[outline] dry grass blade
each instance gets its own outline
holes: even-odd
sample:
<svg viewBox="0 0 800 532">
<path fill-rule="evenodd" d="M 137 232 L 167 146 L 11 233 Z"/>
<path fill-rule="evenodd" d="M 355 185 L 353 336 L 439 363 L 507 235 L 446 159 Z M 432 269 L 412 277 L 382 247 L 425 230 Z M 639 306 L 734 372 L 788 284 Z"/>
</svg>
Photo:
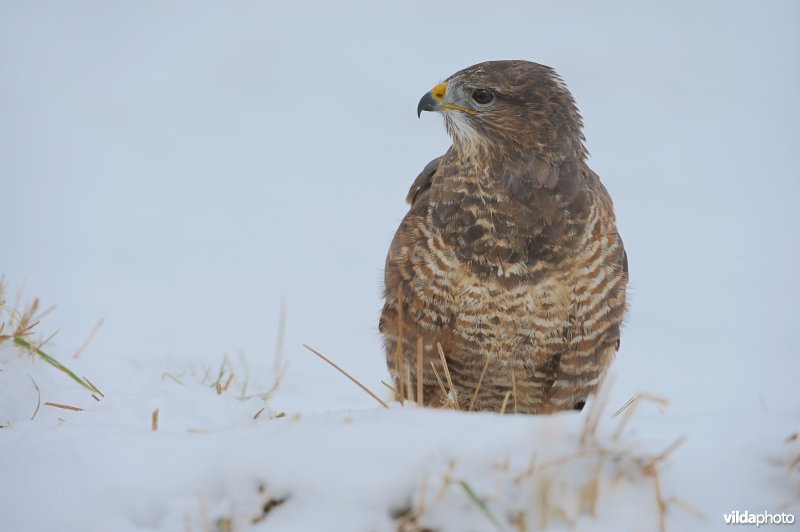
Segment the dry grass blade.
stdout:
<svg viewBox="0 0 800 532">
<path fill-rule="evenodd" d="M 648 471 L 655 470 L 657 465 L 665 459 L 671 454 L 686 441 L 686 435 L 680 437 L 671 444 L 663 451 L 644 464 L 643 468 L 646 472 Z"/>
<path fill-rule="evenodd" d="M 403 350 L 403 338 L 404 334 L 403 309 L 404 300 L 403 295 L 402 286 L 398 286 L 397 293 L 397 336 L 396 347 L 394 355 L 394 365 L 395 375 L 398 386 L 398 394 L 401 404 L 403 403 L 405 394 L 403 388 L 403 361 L 404 357 Z"/>
<path fill-rule="evenodd" d="M 530 462 L 528 467 L 520 473 L 515 476 L 512 480 L 513 484 L 519 485 L 524 479 L 529 478 L 533 475 L 536 470 L 537 466 L 537 457 L 535 453 L 531 457 Z"/>
<path fill-rule="evenodd" d="M 456 459 L 451 459 L 448 463 L 448 468 L 442 480 L 442 484 L 435 498 L 436 503 L 439 504 L 443 499 L 446 492 L 451 484 L 453 480 L 453 474 L 456 468 L 457 464 Z"/>
<path fill-rule="evenodd" d="M 419 336 L 417 339 L 417 355 L 416 378 L 417 391 L 416 396 L 417 403 L 420 405 L 424 405 L 424 396 L 423 379 L 424 375 L 423 356 L 423 339 Z"/>
<path fill-rule="evenodd" d="M 528 528 L 526 521 L 525 511 L 520 511 L 515 515 L 513 524 L 515 525 L 517 532 L 527 532 Z"/>
<path fill-rule="evenodd" d="M 57 330 L 49 336 L 45 340 L 38 344 L 38 346 L 40 349 L 42 348 L 51 342 L 54 337 L 61 331 Z M 35 325 L 36 325 L 40 322 L 36 322 Z"/>
<path fill-rule="evenodd" d="M 165 372 L 163 374 L 162 372 L 161 380 L 163 380 L 166 378 L 168 378 L 181 385 L 184 385 L 184 383 L 176 377 L 169 373 Z"/>
<path fill-rule="evenodd" d="M 104 398 L 105 396 L 103 392 L 89 380 L 86 376 L 82 376 L 82 378 L 99 396 Z"/>
<path fill-rule="evenodd" d="M 536 467 L 535 471 L 539 471 L 551 468 L 557 468 L 562 466 L 567 463 L 580 458 L 590 455 L 593 451 L 584 449 L 576 452 L 567 454 L 540 464 Z"/>
<path fill-rule="evenodd" d="M 51 402 L 45 402 L 44 405 L 66 410 L 77 411 L 82 411 L 85 409 L 77 407 L 76 407 L 69 405 Z"/>
<path fill-rule="evenodd" d="M 596 517 L 597 513 L 597 505 L 600 494 L 600 477 L 604 464 L 603 456 L 600 456 L 596 463 L 589 480 L 581 491 L 581 504 L 584 511 L 588 511 L 592 517 Z"/>
<path fill-rule="evenodd" d="M 442 394 L 442 396 L 446 398 L 448 395 L 447 391 L 441 379 L 433 361 L 431 361 L 430 364 L 432 368 L 434 375 L 435 378 L 440 388 L 440 390 Z"/>
<path fill-rule="evenodd" d="M 625 403 L 614 413 L 612 417 L 616 417 L 632 404 L 637 398 L 637 396 L 633 396 Z"/>
<path fill-rule="evenodd" d="M 490 359 L 487 355 L 486 360 L 474 392 L 471 399 L 468 410 L 473 411 L 474 406 L 476 402 L 478 394 L 490 362 Z"/>
<path fill-rule="evenodd" d="M 288 369 L 288 363 L 283 363 L 279 370 L 276 374 L 270 387 L 265 393 L 259 395 L 262 400 L 267 400 L 277 391 L 280 386 L 285 375 Z M 244 393 L 242 396 L 244 397 Z"/>
<path fill-rule="evenodd" d="M 624 411 L 624 415 L 613 435 L 614 440 L 619 438 L 642 400 L 650 401 L 660 406 L 666 406 L 669 402 L 664 398 L 644 393 L 637 394 L 624 404 L 614 415 L 615 416 Z"/>
<path fill-rule="evenodd" d="M 81 355 L 86 349 L 93 339 L 99 330 L 103 325 L 105 320 L 102 317 L 95 325 L 87 337 L 73 355 L 71 359 L 78 359 Z"/>
<path fill-rule="evenodd" d="M 32 321 L 38 323 L 45 317 L 50 314 L 57 309 L 57 306 L 53 305 L 51 305 L 51 306 L 44 310 L 38 314 L 32 317 Z"/>
<path fill-rule="evenodd" d="M 612 381 L 610 377 L 596 394 L 595 398 L 592 402 L 587 416 L 585 420 L 580 439 L 581 446 L 585 446 L 594 440 L 601 416 L 606 407 L 609 398 Z"/>
<path fill-rule="evenodd" d="M 640 393 L 638 398 L 649 401 L 659 406 L 663 407 L 668 406 L 669 402 L 666 398 L 659 396 L 647 393 Z"/>
<path fill-rule="evenodd" d="M 398 353 L 395 357 L 395 368 L 396 380 L 398 388 L 398 395 L 400 403 L 404 404 L 405 397 L 404 382 L 404 377 L 403 379 L 404 371 L 403 356 Z"/>
<path fill-rule="evenodd" d="M 517 393 L 515 373 L 515 372 L 512 366 L 511 372 L 512 376 L 512 391 L 514 406 L 514 413 L 518 415 L 517 400 Z"/>
<path fill-rule="evenodd" d="M 395 398 L 395 399 L 399 400 L 399 394 L 397 390 L 389 384 L 383 380 L 380 380 L 380 383 L 390 390 Z"/>
<path fill-rule="evenodd" d="M 653 469 L 651 474 L 654 482 L 654 488 L 657 505 L 659 512 L 659 532 L 666 532 L 666 517 L 667 507 L 666 502 L 663 497 L 659 473 L 657 469 Z"/>
<path fill-rule="evenodd" d="M 504 415 L 506 410 L 507 405 L 511 394 L 513 392 L 510 390 L 508 391 L 507 391 L 505 395 L 501 406 L 500 415 Z"/>
<path fill-rule="evenodd" d="M 410 364 L 406 364 L 404 370 L 405 368 L 405 389 L 407 394 L 407 399 L 412 402 L 415 401 L 414 390 L 412 386 L 411 379 L 411 369 Z"/>
<path fill-rule="evenodd" d="M 447 362 L 443 351 L 442 344 L 437 342 L 437 349 L 441 359 L 448 384 L 450 393 L 456 410 L 460 410 L 457 396 L 456 391 L 453 385 L 452 379 L 450 374 Z"/>
<path fill-rule="evenodd" d="M 19 315 L 17 325 L 13 336 L 20 337 L 29 334 L 32 329 L 39 323 L 34 320 L 34 317 L 39 307 L 40 302 L 37 297 L 23 313 Z M 18 293 L 17 297 L 19 300 L 20 294 Z"/>
<path fill-rule="evenodd" d="M 253 419 L 254 421 L 257 420 L 262 413 L 266 409 L 264 408 L 266 407 L 262 408 L 253 416 Z"/>
<path fill-rule="evenodd" d="M 152 412 L 151 417 L 151 430 L 153 431 L 157 431 L 158 429 L 159 415 L 159 409 L 157 408 Z"/>
<path fill-rule="evenodd" d="M 332 361 L 317 351 L 306 344 L 303 344 L 304 347 L 319 357 L 337 370 L 359 387 L 385 408 L 389 408 L 389 406 L 375 394 L 360 382 Z"/>
<path fill-rule="evenodd" d="M 37 383 L 36 382 L 30 375 L 28 375 L 37 393 L 37 404 L 34 412 L 31 418 L 32 421 L 36 416 L 40 408 L 41 404 L 41 393 Z"/>
<path fill-rule="evenodd" d="M 684 499 L 676 495 L 671 497 L 669 501 L 676 504 L 699 519 L 707 519 L 706 514 L 696 507 Z"/>
<path fill-rule="evenodd" d="M 427 492 L 428 476 L 424 474 L 420 488 L 419 504 L 417 514 L 422 515 L 425 511 L 425 500 Z"/>
</svg>

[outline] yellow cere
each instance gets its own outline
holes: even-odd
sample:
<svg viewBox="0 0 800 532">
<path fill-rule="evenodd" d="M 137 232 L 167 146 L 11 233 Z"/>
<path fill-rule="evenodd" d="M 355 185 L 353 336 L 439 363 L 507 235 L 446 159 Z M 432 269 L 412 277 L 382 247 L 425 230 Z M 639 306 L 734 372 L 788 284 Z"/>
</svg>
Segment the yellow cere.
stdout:
<svg viewBox="0 0 800 532">
<path fill-rule="evenodd" d="M 441 103 L 445 96 L 447 87 L 447 83 L 443 82 L 435 86 L 431 91 L 433 98 Z"/>
</svg>

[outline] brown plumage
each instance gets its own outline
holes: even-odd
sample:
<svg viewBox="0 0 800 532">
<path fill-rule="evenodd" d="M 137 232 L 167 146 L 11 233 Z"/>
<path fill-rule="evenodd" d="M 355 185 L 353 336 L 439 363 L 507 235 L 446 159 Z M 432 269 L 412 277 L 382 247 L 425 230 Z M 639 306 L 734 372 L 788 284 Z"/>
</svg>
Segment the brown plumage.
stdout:
<svg viewBox="0 0 800 532">
<path fill-rule="evenodd" d="M 417 340 L 422 342 L 424 404 L 437 406 L 446 402 L 430 363 L 445 377 L 437 346 L 441 345 L 461 408 L 470 403 L 477 387 L 474 409 L 498 411 L 511 391 L 507 411 L 546 413 L 582 407 L 602 379 L 619 346 L 628 277 L 627 258 L 617 230 L 611 199 L 595 173 L 587 166 L 581 118 L 571 94 L 552 68 L 525 61 L 494 61 L 475 65 L 458 72 L 423 97 L 417 111 L 440 111 L 454 143 L 444 155 L 429 163 L 413 183 L 407 199 L 411 205 L 390 246 L 385 268 L 385 302 L 379 326 L 385 342 L 387 361 L 399 390 L 417 380 Z M 407 369 L 397 375 L 398 365 Z"/>
</svg>

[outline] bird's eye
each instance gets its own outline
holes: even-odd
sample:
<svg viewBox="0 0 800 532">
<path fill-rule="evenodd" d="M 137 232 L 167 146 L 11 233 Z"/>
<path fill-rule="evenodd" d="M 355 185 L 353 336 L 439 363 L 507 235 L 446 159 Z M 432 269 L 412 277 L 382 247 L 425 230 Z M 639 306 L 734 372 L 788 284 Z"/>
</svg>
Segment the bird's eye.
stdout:
<svg viewBox="0 0 800 532">
<path fill-rule="evenodd" d="M 484 89 L 477 89 L 472 93 L 471 97 L 477 104 L 485 105 L 489 103 L 494 99 L 494 95 L 491 91 Z"/>
</svg>

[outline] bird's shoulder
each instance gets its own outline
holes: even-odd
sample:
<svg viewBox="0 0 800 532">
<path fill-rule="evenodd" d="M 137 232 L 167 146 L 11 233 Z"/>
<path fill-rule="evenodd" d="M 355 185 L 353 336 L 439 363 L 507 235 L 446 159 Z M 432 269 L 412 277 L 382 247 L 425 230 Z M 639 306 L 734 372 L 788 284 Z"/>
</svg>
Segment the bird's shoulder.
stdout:
<svg viewBox="0 0 800 532">
<path fill-rule="evenodd" d="M 430 189 L 433 178 L 445 156 L 442 155 L 429 162 L 418 175 L 410 188 L 406 198 L 407 202 L 414 207 L 424 193 L 425 192 Z"/>
<path fill-rule="evenodd" d="M 585 166 L 584 175 L 584 182 L 586 187 L 592 194 L 596 201 L 600 204 L 602 212 L 613 217 L 614 210 L 613 206 L 613 202 L 609 193 L 597 173 L 587 166 Z"/>
</svg>

